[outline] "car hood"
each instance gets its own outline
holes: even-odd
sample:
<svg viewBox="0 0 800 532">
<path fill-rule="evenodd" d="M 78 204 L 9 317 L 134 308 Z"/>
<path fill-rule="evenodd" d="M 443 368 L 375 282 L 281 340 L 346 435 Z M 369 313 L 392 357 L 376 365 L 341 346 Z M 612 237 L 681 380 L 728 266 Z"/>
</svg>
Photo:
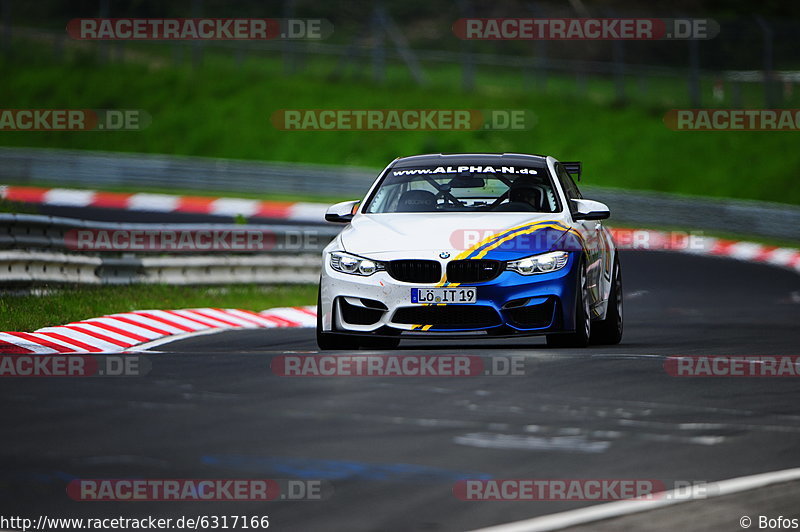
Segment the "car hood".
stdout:
<svg viewBox="0 0 800 532">
<path fill-rule="evenodd" d="M 378 259 L 389 259 L 401 257 L 418 258 L 447 258 L 440 254 L 448 254 L 452 257 L 464 254 L 465 250 L 475 249 L 480 242 L 485 242 L 487 238 L 495 242 L 500 238 L 504 239 L 501 245 L 494 247 L 486 257 L 507 260 L 548 251 L 562 237 L 568 226 L 564 215 L 548 213 L 395 213 L 383 214 L 357 215 L 352 222 L 339 236 L 345 251 Z M 507 230 L 522 226 L 530 230 L 526 232 L 517 231 L 512 235 L 503 235 Z"/>
</svg>

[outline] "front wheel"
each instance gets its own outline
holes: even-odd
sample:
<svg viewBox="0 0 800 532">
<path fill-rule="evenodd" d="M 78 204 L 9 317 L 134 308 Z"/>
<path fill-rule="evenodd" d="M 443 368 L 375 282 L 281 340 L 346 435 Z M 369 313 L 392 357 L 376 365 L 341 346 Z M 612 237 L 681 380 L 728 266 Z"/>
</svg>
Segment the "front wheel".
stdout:
<svg viewBox="0 0 800 532">
<path fill-rule="evenodd" d="M 592 329 L 591 339 L 591 343 L 602 345 L 612 345 L 620 343 L 623 333 L 623 300 L 622 277 L 620 265 L 618 258 L 615 258 L 614 265 L 614 274 L 612 279 L 611 290 L 609 295 L 608 306 L 605 319 L 595 323 Z"/>
<path fill-rule="evenodd" d="M 575 322 L 576 328 L 574 332 L 563 334 L 551 334 L 546 336 L 548 347 L 567 347 L 582 348 L 588 346 L 592 331 L 590 304 L 591 297 L 589 291 L 585 264 L 582 260 L 579 266 L 579 271 L 576 289 L 575 314 Z"/>
<path fill-rule="evenodd" d="M 321 291 L 321 282 L 320 282 L 318 294 L 316 328 L 316 336 L 317 344 L 320 350 L 357 350 L 359 346 L 357 338 L 325 332 L 323 331 L 322 322 Z"/>
</svg>

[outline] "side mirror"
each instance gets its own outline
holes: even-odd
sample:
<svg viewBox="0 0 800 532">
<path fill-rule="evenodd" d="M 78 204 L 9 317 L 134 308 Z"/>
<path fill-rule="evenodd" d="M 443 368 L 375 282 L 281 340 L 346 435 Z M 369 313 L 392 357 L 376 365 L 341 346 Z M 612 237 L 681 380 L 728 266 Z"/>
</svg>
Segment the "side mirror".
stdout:
<svg viewBox="0 0 800 532">
<path fill-rule="evenodd" d="M 572 199 L 575 208 L 572 215 L 574 220 L 602 220 L 610 217 L 610 211 L 607 205 L 597 201 L 585 199 Z"/>
<path fill-rule="evenodd" d="M 335 204 L 328 208 L 325 215 L 325 220 L 329 222 L 340 223 L 349 223 L 352 219 L 357 209 L 360 202 L 357 199 L 352 201 L 348 201 Z"/>
</svg>

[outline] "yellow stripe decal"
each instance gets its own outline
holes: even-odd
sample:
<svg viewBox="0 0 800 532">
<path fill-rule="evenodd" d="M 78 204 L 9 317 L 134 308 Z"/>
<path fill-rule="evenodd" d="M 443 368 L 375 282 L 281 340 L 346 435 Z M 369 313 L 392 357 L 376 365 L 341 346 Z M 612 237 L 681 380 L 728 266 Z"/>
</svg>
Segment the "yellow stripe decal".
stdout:
<svg viewBox="0 0 800 532">
<path fill-rule="evenodd" d="M 483 258 L 488 252 L 498 247 L 507 241 L 517 237 L 518 236 L 531 233 L 542 229 L 549 228 L 565 230 L 565 229 L 559 226 L 547 224 L 549 225 L 535 226 L 527 229 L 523 229 L 508 235 L 492 243 L 484 248 L 472 258 L 477 259 Z M 567 229 L 566 232 L 574 234 L 582 241 L 581 235 L 573 229 Z"/>
<path fill-rule="evenodd" d="M 558 220 L 545 220 L 543 221 L 530 223 L 519 225 L 489 236 L 457 255 L 453 260 L 461 260 L 480 250 L 473 258 L 480 259 L 490 251 L 505 242 L 517 236 L 534 232 L 546 228 L 551 228 L 575 234 L 583 242 L 581 235 Z M 446 279 L 446 274 L 444 274 L 441 280 L 436 285 L 437 287 L 446 286 L 456 287 L 461 283 L 449 283 Z M 487 248 L 481 249 L 484 245 Z"/>
</svg>

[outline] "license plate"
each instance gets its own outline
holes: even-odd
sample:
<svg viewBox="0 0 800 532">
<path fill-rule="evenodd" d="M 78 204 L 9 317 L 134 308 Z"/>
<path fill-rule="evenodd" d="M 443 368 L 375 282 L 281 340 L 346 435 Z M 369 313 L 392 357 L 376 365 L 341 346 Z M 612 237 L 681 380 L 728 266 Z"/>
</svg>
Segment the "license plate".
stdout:
<svg viewBox="0 0 800 532">
<path fill-rule="evenodd" d="M 477 288 L 411 288 L 411 302 L 419 304 L 471 304 L 477 301 Z"/>
</svg>

